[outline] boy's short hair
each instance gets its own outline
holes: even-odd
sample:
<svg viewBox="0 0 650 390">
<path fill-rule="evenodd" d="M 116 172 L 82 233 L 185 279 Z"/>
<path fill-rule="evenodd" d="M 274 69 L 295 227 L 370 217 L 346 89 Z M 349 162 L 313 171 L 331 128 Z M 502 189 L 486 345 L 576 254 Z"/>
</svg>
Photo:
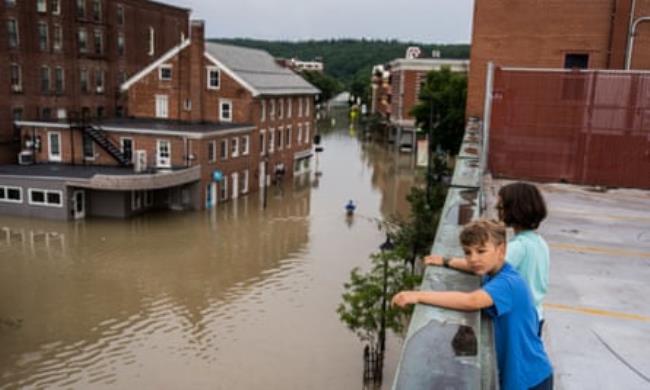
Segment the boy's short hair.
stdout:
<svg viewBox="0 0 650 390">
<path fill-rule="evenodd" d="M 478 246 L 482 246 L 488 242 L 492 242 L 495 246 L 506 243 L 506 229 L 503 224 L 493 220 L 484 219 L 480 219 L 468 223 L 463 229 L 460 234 L 460 239 L 461 245 L 465 248 Z"/>
<path fill-rule="evenodd" d="M 526 230 L 533 230 L 538 228 L 540 224 L 547 216 L 547 209 L 544 199 L 537 187 L 531 184 L 522 182 L 514 182 L 501 187 L 498 193 L 501 203 L 497 205 L 501 218 L 506 225 Z"/>
</svg>

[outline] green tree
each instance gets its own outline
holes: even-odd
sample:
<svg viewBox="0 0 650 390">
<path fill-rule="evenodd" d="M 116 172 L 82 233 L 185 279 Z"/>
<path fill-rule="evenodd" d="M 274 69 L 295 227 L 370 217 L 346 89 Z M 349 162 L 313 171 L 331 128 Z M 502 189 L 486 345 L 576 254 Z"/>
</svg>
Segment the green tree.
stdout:
<svg viewBox="0 0 650 390">
<path fill-rule="evenodd" d="M 313 85 L 320 89 L 321 91 L 320 97 L 321 101 L 327 101 L 343 90 L 343 85 L 339 81 L 332 77 L 322 73 L 314 71 L 305 71 L 301 73 L 305 79 Z"/>
<path fill-rule="evenodd" d="M 440 70 L 429 72 L 425 83 L 421 89 L 419 97 L 419 103 L 413 108 L 412 113 L 418 125 L 427 131 L 432 130 L 432 143 L 434 147 L 439 146 L 445 151 L 453 155 L 457 154 L 461 144 L 464 132 L 465 105 L 467 93 L 467 77 L 463 74 L 452 72 L 448 67 L 444 67 Z"/>
</svg>

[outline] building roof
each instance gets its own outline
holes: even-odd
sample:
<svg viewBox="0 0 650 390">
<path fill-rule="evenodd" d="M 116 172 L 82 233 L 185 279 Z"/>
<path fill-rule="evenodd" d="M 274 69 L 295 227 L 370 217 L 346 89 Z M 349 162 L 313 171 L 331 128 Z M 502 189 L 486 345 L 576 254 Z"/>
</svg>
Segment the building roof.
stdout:
<svg viewBox="0 0 650 390">
<path fill-rule="evenodd" d="M 112 119 L 104 119 L 99 121 L 89 122 L 88 125 L 105 131 L 131 133 L 158 135 L 179 136 L 197 139 L 205 138 L 210 136 L 243 133 L 249 132 L 254 130 L 255 126 L 251 124 L 241 124 L 209 122 L 191 122 L 152 118 L 114 118 Z M 71 128 L 71 123 L 65 120 L 37 120 L 31 121 L 27 120 L 14 122 L 18 126 L 52 128 Z"/>
<path fill-rule="evenodd" d="M 134 175 L 134 168 L 117 167 L 90 165 L 45 164 L 34 164 L 32 165 L 0 165 L 0 176 L 14 176 L 54 178 L 81 179 L 88 179 L 98 174 L 115 175 Z"/>
<path fill-rule="evenodd" d="M 390 62 L 391 71 L 408 70 L 423 71 L 438 70 L 445 66 L 450 67 L 452 71 L 459 72 L 468 72 L 469 70 L 470 61 L 466 59 L 452 59 L 430 58 L 419 58 L 411 59 L 399 58 Z"/>
<path fill-rule="evenodd" d="M 298 94 L 313 95 L 320 93 L 320 90 L 289 69 L 280 66 L 268 52 L 262 50 L 210 42 L 205 42 L 205 49 L 206 57 L 250 90 L 253 95 L 294 95 Z"/>
</svg>

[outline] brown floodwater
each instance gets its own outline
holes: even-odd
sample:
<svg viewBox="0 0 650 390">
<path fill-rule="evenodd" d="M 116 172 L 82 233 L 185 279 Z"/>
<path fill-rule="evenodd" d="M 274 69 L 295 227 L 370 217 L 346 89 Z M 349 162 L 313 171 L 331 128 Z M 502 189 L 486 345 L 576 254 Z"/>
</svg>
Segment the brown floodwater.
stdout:
<svg viewBox="0 0 650 390">
<path fill-rule="evenodd" d="M 94 219 L 65 223 L 0 216 L 0 388 L 26 388 L 277 389 L 363 389 L 363 344 L 339 321 L 336 310 L 352 267 L 369 268 L 368 257 L 384 240 L 375 219 L 409 212 L 405 197 L 413 181 L 413 159 L 358 140 L 341 117 L 340 124 L 326 130 L 317 168 L 322 175 L 305 176 L 269 192 L 267 209 L 262 209 L 260 194 L 253 194 L 207 212 L 160 212 L 126 220 Z M 398 336 L 389 335 L 383 388 L 390 387 L 402 343 Z M 350 198 L 359 204 L 353 223 L 345 222 L 344 205 Z"/>
</svg>

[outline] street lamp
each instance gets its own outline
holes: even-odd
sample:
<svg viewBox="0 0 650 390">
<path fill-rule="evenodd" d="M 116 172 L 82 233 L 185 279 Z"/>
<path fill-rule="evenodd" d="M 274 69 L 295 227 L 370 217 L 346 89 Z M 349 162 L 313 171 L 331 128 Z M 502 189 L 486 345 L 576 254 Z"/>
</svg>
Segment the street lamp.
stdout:
<svg viewBox="0 0 650 390">
<path fill-rule="evenodd" d="M 387 232 L 386 237 L 386 241 L 380 245 L 380 249 L 382 254 L 383 266 L 383 286 L 382 305 L 381 320 L 379 340 L 380 344 L 380 349 L 382 357 L 385 350 L 385 336 L 386 316 L 386 312 L 387 278 L 387 265 L 387 259 L 384 252 L 394 249 L 394 245 L 390 238 L 390 236 Z"/>
</svg>

